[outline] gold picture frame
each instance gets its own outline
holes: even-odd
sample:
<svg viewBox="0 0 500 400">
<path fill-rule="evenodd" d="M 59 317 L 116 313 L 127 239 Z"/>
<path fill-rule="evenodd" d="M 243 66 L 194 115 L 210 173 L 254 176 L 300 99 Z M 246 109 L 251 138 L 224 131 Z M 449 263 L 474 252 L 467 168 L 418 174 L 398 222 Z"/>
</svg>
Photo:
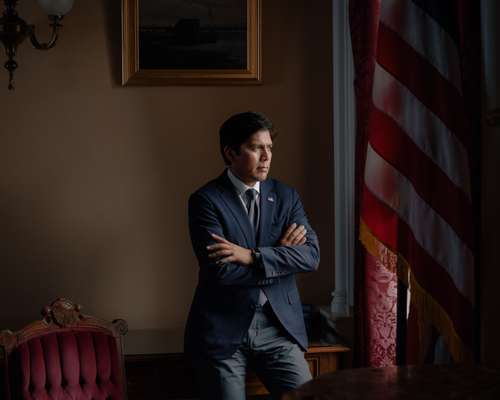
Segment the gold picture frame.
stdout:
<svg viewBox="0 0 500 400">
<path fill-rule="evenodd" d="M 161 66 L 149 66 L 155 63 L 149 62 L 148 68 L 144 68 L 141 64 L 140 55 L 144 58 L 145 51 L 141 53 L 140 29 L 144 32 L 140 22 L 139 4 L 140 0 L 122 0 L 122 85 L 151 85 L 155 86 L 170 85 L 228 85 L 257 84 L 261 83 L 261 0 L 246 0 L 246 36 L 244 31 L 240 31 L 242 55 L 239 67 L 220 68 L 217 64 L 209 65 L 211 68 L 193 68 L 191 64 L 187 68 L 177 65 L 173 68 Z M 187 21 L 187 25 L 193 25 L 192 31 L 200 30 L 199 20 L 185 18 L 183 22 Z M 174 27 L 163 28 L 164 36 L 174 37 Z M 207 0 L 200 0 L 200 3 L 213 4 L 215 8 L 218 3 Z M 191 50 L 189 46 L 182 46 L 184 52 Z M 164 61 L 166 52 L 150 52 L 154 54 L 163 54 Z M 205 63 L 209 63 L 214 57 L 207 57 Z M 179 21 L 175 27 L 179 32 L 183 27 L 178 29 Z M 183 0 L 175 0 L 176 6 Z M 168 1 L 156 4 L 168 4 Z M 186 35 L 191 38 L 196 35 Z M 193 4 L 191 0 L 186 4 Z M 212 38 L 213 42 L 218 40 Z M 241 4 L 245 2 L 240 0 Z"/>
</svg>

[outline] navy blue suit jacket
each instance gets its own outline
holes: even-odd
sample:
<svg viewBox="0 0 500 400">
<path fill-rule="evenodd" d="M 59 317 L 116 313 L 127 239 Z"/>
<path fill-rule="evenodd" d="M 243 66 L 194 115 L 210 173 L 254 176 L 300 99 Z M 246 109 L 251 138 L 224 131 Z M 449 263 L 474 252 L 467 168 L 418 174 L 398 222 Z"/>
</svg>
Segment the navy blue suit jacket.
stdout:
<svg viewBox="0 0 500 400">
<path fill-rule="evenodd" d="M 292 188 L 274 179 L 269 179 L 261 183 L 260 196 L 260 214 L 259 231 L 256 238 L 244 207 L 225 171 L 220 177 L 210 182 L 191 195 L 189 201 L 189 227 L 193 248 L 199 263 L 199 278 L 185 330 L 185 352 L 196 357 L 227 358 L 236 351 L 249 327 L 258 301 L 259 289 L 264 291 L 277 317 L 290 336 L 305 350 L 307 346 L 307 338 L 299 295 L 294 273 L 314 271 L 319 265 L 319 248 L 317 236 L 309 224 L 297 192 Z M 246 248 L 258 247 L 262 256 L 262 267 L 247 267 L 232 262 L 221 266 L 208 257 L 206 246 L 214 243 L 211 233 L 217 234 L 236 244 Z M 298 246 L 280 246 L 279 241 L 286 229 L 294 222 L 307 228 L 306 244 Z"/>
</svg>

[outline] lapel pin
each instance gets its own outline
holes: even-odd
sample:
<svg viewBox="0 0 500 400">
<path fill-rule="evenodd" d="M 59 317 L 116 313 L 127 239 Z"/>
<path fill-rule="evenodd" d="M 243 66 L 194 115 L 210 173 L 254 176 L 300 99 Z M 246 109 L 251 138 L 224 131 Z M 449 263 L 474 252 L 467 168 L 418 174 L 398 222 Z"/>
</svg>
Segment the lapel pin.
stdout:
<svg viewBox="0 0 500 400">
<path fill-rule="evenodd" d="M 270 197 L 268 197 L 267 200 L 271 202 L 274 202 L 274 198 Z"/>
</svg>

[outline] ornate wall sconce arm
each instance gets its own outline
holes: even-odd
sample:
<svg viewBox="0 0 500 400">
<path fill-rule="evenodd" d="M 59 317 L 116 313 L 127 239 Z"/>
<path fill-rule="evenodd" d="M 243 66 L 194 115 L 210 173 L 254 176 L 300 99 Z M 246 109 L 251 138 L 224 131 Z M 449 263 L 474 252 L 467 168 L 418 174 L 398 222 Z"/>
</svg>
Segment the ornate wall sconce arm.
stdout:
<svg viewBox="0 0 500 400">
<path fill-rule="evenodd" d="M 8 89 L 13 91 L 14 87 L 13 80 L 14 73 L 18 66 L 15 60 L 18 45 L 20 44 L 28 37 L 35 48 L 41 50 L 47 50 L 55 46 L 58 38 L 58 32 L 62 26 L 60 23 L 66 13 L 72 8 L 73 0 L 38 0 L 39 4 L 46 10 L 49 16 L 51 31 L 51 36 L 48 42 L 44 43 L 40 43 L 36 37 L 34 25 L 30 25 L 23 19 L 18 14 L 16 9 L 18 0 L 4 0 L 4 10 L 0 19 L 0 41 L 4 45 L 7 58 L 4 67 L 9 71 L 9 82 Z"/>
<path fill-rule="evenodd" d="M 35 30 L 33 25 L 29 25 L 29 37 L 32 44 L 36 49 L 43 50 L 48 50 L 55 46 L 58 38 L 58 34 L 60 29 L 63 25 L 59 22 L 64 18 L 61 16 L 51 15 L 49 16 L 51 31 L 51 36 L 48 42 L 44 43 L 40 43 L 37 39 L 35 34 Z"/>
</svg>

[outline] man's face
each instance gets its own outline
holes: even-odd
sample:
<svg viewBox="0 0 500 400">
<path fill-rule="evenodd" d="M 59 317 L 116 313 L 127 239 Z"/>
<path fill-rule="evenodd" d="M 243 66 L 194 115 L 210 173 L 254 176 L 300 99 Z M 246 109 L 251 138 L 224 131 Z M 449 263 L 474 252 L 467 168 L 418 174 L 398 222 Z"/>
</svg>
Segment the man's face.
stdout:
<svg viewBox="0 0 500 400">
<path fill-rule="evenodd" d="M 228 147 L 225 148 L 225 155 L 231 162 L 230 169 L 241 181 L 252 187 L 258 181 L 263 181 L 266 179 L 270 169 L 272 154 L 272 141 L 270 133 L 268 129 L 262 129 L 251 135 L 240 147 L 239 152 L 234 151 Z"/>
</svg>

